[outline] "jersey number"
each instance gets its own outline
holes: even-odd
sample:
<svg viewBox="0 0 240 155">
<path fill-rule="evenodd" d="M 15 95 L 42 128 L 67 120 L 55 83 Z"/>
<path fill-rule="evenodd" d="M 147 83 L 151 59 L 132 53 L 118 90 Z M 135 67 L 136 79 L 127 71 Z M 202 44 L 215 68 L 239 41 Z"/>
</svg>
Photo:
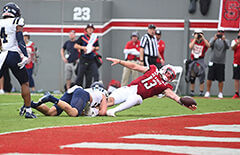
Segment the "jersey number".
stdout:
<svg viewBox="0 0 240 155">
<path fill-rule="evenodd" d="M 149 77 L 141 81 L 146 89 L 149 89 L 157 85 L 157 81 L 155 79 L 154 80 L 152 76 L 149 76 Z M 150 82 L 148 82 L 149 80 Z M 150 81 L 150 80 L 151 80 L 152 81 Z"/>
<path fill-rule="evenodd" d="M 1 30 L 0 37 L 3 38 L 3 41 L 1 42 L 6 43 L 8 42 L 6 38 L 7 38 L 7 34 L 5 32 L 5 27 L 2 27 Z"/>
</svg>

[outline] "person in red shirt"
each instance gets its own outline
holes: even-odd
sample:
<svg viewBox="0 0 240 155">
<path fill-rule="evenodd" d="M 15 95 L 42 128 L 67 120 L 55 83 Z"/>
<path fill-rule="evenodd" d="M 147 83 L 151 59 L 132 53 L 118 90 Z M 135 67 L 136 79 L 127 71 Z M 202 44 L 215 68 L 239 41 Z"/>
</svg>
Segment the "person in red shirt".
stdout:
<svg viewBox="0 0 240 155">
<path fill-rule="evenodd" d="M 164 66 L 165 60 L 164 55 L 165 47 L 165 43 L 162 39 L 161 41 L 161 32 L 160 30 L 156 30 L 155 33 L 157 39 L 158 47 L 159 56 L 156 61 L 157 63 L 157 67 L 160 68 L 163 64 Z"/>
<path fill-rule="evenodd" d="M 204 92 L 203 94 L 204 89 L 205 71 L 206 65 L 204 62 L 204 57 L 207 50 L 210 46 L 209 42 L 205 39 L 203 31 L 200 29 L 195 29 L 193 35 L 194 37 L 189 44 L 189 47 L 191 51 L 191 60 L 192 62 L 188 64 L 189 66 L 189 70 L 188 70 L 190 78 L 190 84 L 191 82 L 190 89 L 191 91 L 190 96 L 194 96 L 195 85 L 195 81 L 196 77 L 198 77 L 200 82 L 200 87 L 199 85 L 200 91 L 200 96 L 204 96 Z"/>
<path fill-rule="evenodd" d="M 108 106 L 112 106 L 117 104 L 121 104 L 120 105 L 112 109 L 107 110 L 107 115 L 115 117 L 115 113 L 128 109 L 134 106 L 139 105 L 143 102 L 143 100 L 159 94 L 161 93 L 180 104 L 182 104 L 181 99 L 178 95 L 173 92 L 172 90 L 173 86 L 168 83 L 170 82 L 176 78 L 176 75 L 172 65 L 167 65 L 163 66 L 160 70 L 154 65 L 150 65 L 149 67 L 140 65 L 127 61 L 125 61 L 113 58 L 107 58 L 107 60 L 112 61 L 112 66 L 117 64 L 121 64 L 123 66 L 133 69 L 142 73 L 144 74 L 133 81 L 127 86 L 121 87 L 112 92 L 112 93 L 108 98 Z M 197 107 L 195 105 L 188 106 L 188 108 L 192 110 L 196 110 Z"/>
<path fill-rule="evenodd" d="M 237 38 L 232 41 L 231 46 L 231 47 L 234 52 L 233 68 L 233 76 L 235 89 L 235 93 L 233 97 L 232 97 L 233 99 L 238 98 L 239 98 L 239 88 L 240 72 L 240 31 L 239 29 Z"/>
<path fill-rule="evenodd" d="M 127 43 L 125 47 L 123 53 L 124 51 L 125 56 L 125 60 L 128 61 L 139 64 L 140 47 L 139 35 L 138 32 L 133 32 L 131 35 L 131 40 L 127 42 Z M 122 86 L 126 86 L 128 84 L 130 76 L 132 75 L 132 80 L 135 80 L 138 76 L 138 72 L 133 70 L 126 67 L 124 67 L 123 70 L 122 78 L 121 83 Z"/>
<path fill-rule="evenodd" d="M 32 77 L 33 72 L 35 57 L 35 51 L 34 44 L 35 46 L 34 42 L 33 42 L 29 40 L 30 38 L 30 34 L 27 32 L 25 32 L 23 33 L 24 39 L 26 46 L 27 51 L 29 60 L 28 59 L 28 64 L 25 65 L 25 67 L 26 67 L 29 79 L 29 87 L 30 87 L 32 92 L 35 92 L 35 85 L 34 81 L 33 76 Z"/>
</svg>

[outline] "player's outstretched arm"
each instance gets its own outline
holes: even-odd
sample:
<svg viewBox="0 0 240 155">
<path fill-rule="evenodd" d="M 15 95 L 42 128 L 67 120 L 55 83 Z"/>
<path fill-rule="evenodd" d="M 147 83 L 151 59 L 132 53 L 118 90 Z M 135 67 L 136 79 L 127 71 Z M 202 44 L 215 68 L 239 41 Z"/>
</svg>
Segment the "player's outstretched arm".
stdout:
<svg viewBox="0 0 240 155">
<path fill-rule="evenodd" d="M 118 64 L 119 64 L 125 67 L 138 71 L 142 73 L 145 73 L 148 69 L 147 67 L 143 66 L 130 62 L 114 58 L 107 57 L 106 59 L 109 61 L 110 61 L 114 62 L 111 64 L 112 66 Z"/>
<path fill-rule="evenodd" d="M 181 105 L 182 105 L 192 110 L 193 111 L 197 109 L 197 104 L 194 99 L 193 99 L 190 97 L 180 97 L 176 94 L 169 88 L 167 88 L 164 92 L 165 95 L 170 98 L 174 100 Z"/>
<path fill-rule="evenodd" d="M 106 95 L 105 97 L 105 95 L 101 95 L 103 96 L 99 109 L 99 114 L 97 115 L 102 116 L 106 115 L 108 105 L 107 107 Z"/>
</svg>

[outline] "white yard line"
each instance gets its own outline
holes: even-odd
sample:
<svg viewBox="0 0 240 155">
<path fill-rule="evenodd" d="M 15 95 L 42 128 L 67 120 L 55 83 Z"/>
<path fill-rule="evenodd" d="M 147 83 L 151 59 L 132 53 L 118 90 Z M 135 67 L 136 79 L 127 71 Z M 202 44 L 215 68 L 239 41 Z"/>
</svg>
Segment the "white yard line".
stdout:
<svg viewBox="0 0 240 155">
<path fill-rule="evenodd" d="M 197 155 L 208 154 L 212 154 L 225 155 L 230 153 L 231 154 L 240 154 L 240 149 L 225 148 L 219 147 L 204 147 L 184 146 L 176 146 L 166 145 L 146 144 L 124 143 L 101 143 L 89 142 L 86 142 L 82 143 L 78 143 L 67 145 L 60 146 L 61 149 L 66 148 L 74 148 L 72 149 L 79 148 L 85 148 L 104 149 L 108 149 L 112 150 L 116 149 L 127 150 L 137 150 L 152 151 L 169 152 L 173 153 L 192 154 Z"/>
<path fill-rule="evenodd" d="M 215 142 L 240 142 L 240 138 L 224 137 L 213 137 L 199 136 L 195 136 L 177 135 L 173 135 L 155 134 L 135 134 L 137 135 L 125 136 L 120 138 L 133 139 L 149 139 L 166 140 L 172 140 L 189 141 L 198 141 Z"/>
</svg>

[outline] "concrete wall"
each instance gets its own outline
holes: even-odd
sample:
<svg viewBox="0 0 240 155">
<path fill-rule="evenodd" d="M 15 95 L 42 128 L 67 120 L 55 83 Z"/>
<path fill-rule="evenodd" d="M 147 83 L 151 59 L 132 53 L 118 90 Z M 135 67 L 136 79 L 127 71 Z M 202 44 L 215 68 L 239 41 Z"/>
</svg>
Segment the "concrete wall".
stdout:
<svg viewBox="0 0 240 155">
<path fill-rule="evenodd" d="M 195 14 L 188 14 L 189 0 L 105 0 L 69 0 L 65 1 L 61 0 L 10 0 L 17 3 L 22 8 L 22 15 L 25 19 L 26 25 L 62 25 L 79 26 L 79 28 L 83 28 L 88 23 L 93 23 L 103 32 L 98 32 L 100 35 L 100 53 L 105 57 L 110 56 L 124 59 L 123 50 L 126 43 L 130 38 L 130 32 L 138 30 L 141 36 L 146 33 L 147 27 L 136 26 L 130 27 L 121 27 L 111 25 L 104 30 L 103 28 L 105 23 L 116 19 L 126 21 L 133 21 L 140 20 L 152 22 L 156 20 L 181 20 L 187 22 L 190 20 L 218 20 L 220 2 L 215 0 L 211 1 L 211 5 L 208 14 L 204 16 L 200 14 L 199 1 L 197 3 L 197 9 Z M 35 78 L 37 89 L 52 90 L 58 90 L 63 89 L 64 79 L 64 66 L 60 56 L 60 49 L 64 41 L 68 39 L 66 31 L 65 33 L 53 34 L 47 35 L 32 33 L 31 39 L 36 43 L 41 53 L 41 61 L 39 70 L 39 74 Z M 185 23 L 185 26 L 181 28 L 172 28 L 162 27 L 162 38 L 166 44 L 165 55 L 166 59 L 166 63 L 170 63 L 174 65 L 179 65 L 183 66 L 183 60 L 188 56 L 188 43 L 192 33 L 192 29 L 189 30 Z M 104 61 L 103 65 L 100 69 L 101 78 L 106 86 L 111 79 L 121 80 L 122 71 L 122 67 L 120 66 L 111 67 L 109 62 Z M 233 57 L 233 51 L 228 50 L 226 58 L 226 81 L 224 87 L 224 95 L 232 95 L 234 91 L 233 89 L 232 70 L 231 66 Z M 91 9 L 91 16 L 89 20 L 83 20 L 79 21 L 73 20 L 73 7 L 87 7 Z M 209 40 L 216 32 L 216 28 L 215 28 L 205 30 L 205 37 Z M 188 87 L 187 86 L 184 80 L 182 80 L 180 86 L 180 93 L 185 94 Z M 231 40 L 237 35 L 236 32 L 226 32 L 227 39 Z M 217 85 L 216 81 L 213 85 L 212 90 L 213 94 L 217 94 Z M 0 6 L 2 6 L 9 1 L 0 1 Z M 209 51 L 204 61 L 208 62 Z M 13 85 L 17 85 L 15 80 Z"/>
</svg>

